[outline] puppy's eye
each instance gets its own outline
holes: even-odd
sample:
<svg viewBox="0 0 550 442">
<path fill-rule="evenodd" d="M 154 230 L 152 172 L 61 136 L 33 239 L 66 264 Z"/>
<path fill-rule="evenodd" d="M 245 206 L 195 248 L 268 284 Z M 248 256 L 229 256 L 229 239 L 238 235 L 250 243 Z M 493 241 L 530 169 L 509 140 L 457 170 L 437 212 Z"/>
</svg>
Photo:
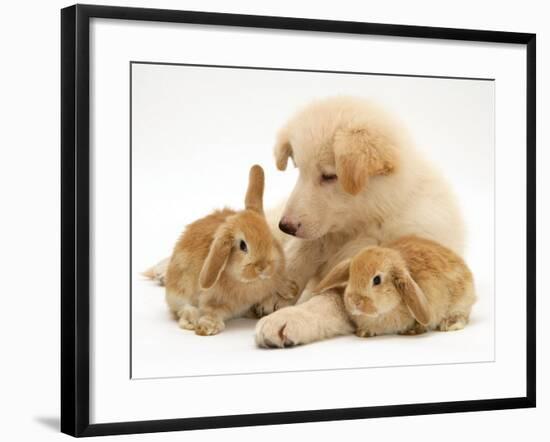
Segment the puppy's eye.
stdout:
<svg viewBox="0 0 550 442">
<path fill-rule="evenodd" d="M 373 286 L 379 285 L 381 283 L 381 279 L 380 275 L 376 275 L 373 279 Z"/>
<path fill-rule="evenodd" d="M 337 180 L 337 175 L 335 174 L 322 174 L 321 177 L 321 181 L 324 182 L 328 183 L 329 182 L 333 182 Z"/>
<path fill-rule="evenodd" d="M 248 249 L 247 246 L 246 242 L 243 240 L 241 240 L 240 243 L 239 248 L 240 246 L 240 250 L 246 253 Z"/>
</svg>

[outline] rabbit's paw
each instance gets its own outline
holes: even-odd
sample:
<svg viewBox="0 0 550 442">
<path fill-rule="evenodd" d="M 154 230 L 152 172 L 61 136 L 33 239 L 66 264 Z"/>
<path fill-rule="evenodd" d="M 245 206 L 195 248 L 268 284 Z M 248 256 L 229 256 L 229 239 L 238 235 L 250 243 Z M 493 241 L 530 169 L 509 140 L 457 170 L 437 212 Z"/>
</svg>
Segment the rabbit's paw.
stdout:
<svg viewBox="0 0 550 442">
<path fill-rule="evenodd" d="M 213 316 L 206 315 L 200 317 L 197 322 L 194 329 L 197 335 L 205 336 L 214 335 L 219 333 L 224 330 L 225 326 L 224 322 L 220 319 Z"/>
<path fill-rule="evenodd" d="M 355 332 L 356 336 L 364 338 L 377 336 L 376 335 L 376 334 L 372 332 L 369 329 L 365 328 L 357 328 Z"/>
<path fill-rule="evenodd" d="M 442 320 L 438 327 L 439 331 L 454 331 L 463 329 L 469 320 L 463 315 L 458 314 L 456 315 L 452 315 Z"/>
<path fill-rule="evenodd" d="M 178 324 L 180 328 L 187 330 L 194 330 L 195 328 L 195 324 L 187 319 L 182 317 L 180 317 L 178 321 Z"/>
<path fill-rule="evenodd" d="M 427 332 L 427 328 L 421 324 L 419 323 L 415 323 L 412 327 L 399 333 L 401 335 L 409 335 L 409 336 L 422 334 Z"/>
<path fill-rule="evenodd" d="M 256 317 L 261 318 L 270 314 L 284 307 L 290 306 L 294 304 L 294 299 L 285 299 L 277 295 L 269 296 L 262 301 L 256 304 L 252 307 L 252 311 L 255 313 Z"/>
<path fill-rule="evenodd" d="M 292 300 L 296 299 L 299 291 L 299 288 L 296 282 L 288 279 L 285 279 L 276 290 L 275 295 L 283 299 L 288 300 Z"/>
<path fill-rule="evenodd" d="M 178 324 L 180 328 L 188 330 L 194 330 L 196 324 L 199 317 L 199 311 L 195 306 L 187 305 L 178 311 L 178 318 L 179 316 Z"/>
</svg>

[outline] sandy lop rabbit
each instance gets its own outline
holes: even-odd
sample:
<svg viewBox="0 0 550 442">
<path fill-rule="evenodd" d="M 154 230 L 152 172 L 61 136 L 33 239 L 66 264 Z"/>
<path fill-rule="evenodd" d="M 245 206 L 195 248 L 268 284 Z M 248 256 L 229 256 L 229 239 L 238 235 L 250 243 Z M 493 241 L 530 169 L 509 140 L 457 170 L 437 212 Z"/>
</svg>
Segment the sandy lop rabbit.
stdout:
<svg viewBox="0 0 550 442">
<path fill-rule="evenodd" d="M 265 218 L 263 210 L 264 172 L 260 166 L 254 165 L 250 170 L 248 187 L 245 199 L 245 210 L 238 212 L 228 209 L 219 210 L 188 225 L 176 244 L 168 265 L 165 279 L 167 304 L 179 321 L 180 327 L 194 331 L 199 335 L 212 335 L 221 332 L 225 327 L 224 321 L 230 318 L 243 315 L 255 304 L 272 295 L 287 299 L 295 297 L 297 293 L 297 286 L 284 278 L 285 262 L 282 247 L 273 236 Z"/>
<path fill-rule="evenodd" d="M 352 258 L 344 260 L 334 267 L 313 291 L 320 293 L 329 289 L 339 289 L 343 291 L 345 308 L 356 326 L 356 335 L 366 337 L 386 334 L 416 334 L 435 329 L 443 331 L 460 330 L 468 323 L 470 312 L 476 298 L 472 274 L 463 260 L 456 254 L 447 248 L 433 241 L 413 236 L 406 236 L 382 246 L 373 246 L 365 248 Z"/>
</svg>

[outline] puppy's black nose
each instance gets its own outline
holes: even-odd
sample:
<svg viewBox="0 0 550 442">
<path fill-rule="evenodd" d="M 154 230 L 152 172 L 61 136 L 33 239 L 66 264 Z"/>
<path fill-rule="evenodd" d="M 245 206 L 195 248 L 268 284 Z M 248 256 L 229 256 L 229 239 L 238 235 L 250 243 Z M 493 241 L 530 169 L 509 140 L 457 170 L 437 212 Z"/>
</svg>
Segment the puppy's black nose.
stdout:
<svg viewBox="0 0 550 442">
<path fill-rule="evenodd" d="M 296 235 L 297 227 L 292 223 L 285 220 L 281 220 L 279 224 L 279 229 L 285 233 L 295 236 Z"/>
</svg>

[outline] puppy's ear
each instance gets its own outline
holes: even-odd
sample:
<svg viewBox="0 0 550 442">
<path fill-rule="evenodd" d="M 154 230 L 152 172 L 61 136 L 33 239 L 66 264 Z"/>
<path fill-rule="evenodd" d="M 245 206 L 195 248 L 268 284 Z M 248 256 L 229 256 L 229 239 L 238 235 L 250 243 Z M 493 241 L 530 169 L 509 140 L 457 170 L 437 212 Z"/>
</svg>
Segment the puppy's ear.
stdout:
<svg viewBox="0 0 550 442">
<path fill-rule="evenodd" d="M 232 248 L 233 238 L 228 228 L 222 225 L 217 231 L 213 242 L 210 247 L 209 252 L 201 270 L 199 277 L 199 281 L 201 289 L 206 289 L 210 288 L 215 284 L 226 265 Z"/>
<path fill-rule="evenodd" d="M 289 157 L 292 157 L 293 153 L 289 138 L 286 130 L 282 130 L 278 133 L 276 143 L 274 148 L 274 152 L 276 163 L 277 168 L 282 171 L 286 169 Z"/>
<path fill-rule="evenodd" d="M 347 131 L 339 131 L 335 134 L 334 145 L 334 149 L 336 172 L 340 183 L 345 191 L 353 195 L 357 195 L 366 185 L 369 176 L 368 165 L 369 156 L 362 139 L 354 133 L 346 130 Z"/>
<path fill-rule="evenodd" d="M 260 214 L 263 214 L 263 201 L 264 185 L 265 181 L 264 172 L 261 166 L 255 165 L 251 167 L 249 174 L 249 180 L 248 187 L 245 199 L 245 208 L 252 210 Z"/>
<path fill-rule="evenodd" d="M 393 269 L 393 279 L 394 285 L 402 297 L 410 312 L 419 323 L 426 326 L 431 320 L 431 315 L 428 301 L 424 293 L 412 278 L 407 270 L 400 267 Z"/>
<path fill-rule="evenodd" d="M 393 172 L 397 165 L 398 154 L 396 148 L 391 141 L 377 130 L 366 127 L 360 127 L 342 129 L 336 132 L 334 140 L 334 149 L 336 168 L 338 178 L 345 191 L 353 195 L 357 194 L 366 186 L 369 176 L 382 175 L 387 175 Z"/>
<path fill-rule="evenodd" d="M 348 283 L 349 277 L 351 259 L 346 259 L 335 266 L 323 279 L 313 290 L 314 293 L 321 293 L 327 290 L 343 286 Z"/>
</svg>

